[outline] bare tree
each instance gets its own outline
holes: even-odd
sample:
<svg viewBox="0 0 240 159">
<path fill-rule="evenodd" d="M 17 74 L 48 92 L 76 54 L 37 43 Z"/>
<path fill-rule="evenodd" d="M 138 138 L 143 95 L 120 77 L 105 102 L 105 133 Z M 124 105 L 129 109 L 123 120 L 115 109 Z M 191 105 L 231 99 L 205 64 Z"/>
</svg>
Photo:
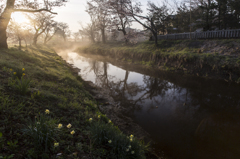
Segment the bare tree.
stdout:
<svg viewBox="0 0 240 159">
<path fill-rule="evenodd" d="M 75 32 L 72 34 L 75 42 L 77 42 L 78 41 L 80 36 L 80 32 Z"/>
<path fill-rule="evenodd" d="M 126 14 L 131 17 L 137 22 L 140 24 L 145 28 L 151 31 L 154 37 L 155 45 L 156 46 L 158 45 L 157 41 L 158 41 L 157 37 L 158 33 L 158 28 L 156 26 L 157 14 L 156 10 L 160 10 L 160 8 L 158 7 L 153 3 L 149 1 L 148 4 L 149 9 L 148 9 L 150 12 L 149 14 L 145 16 L 141 15 L 142 11 L 141 7 L 141 3 L 139 2 L 137 2 L 133 3 L 132 0 L 129 0 L 129 2 L 127 6 L 127 10 Z M 145 23 L 141 20 L 144 20 L 148 22 L 146 23 Z M 154 12 L 151 12 L 151 11 L 153 8 Z"/>
<path fill-rule="evenodd" d="M 112 25 L 116 27 L 118 31 L 121 31 L 123 33 L 125 41 L 126 44 L 128 41 L 126 29 L 126 27 L 131 25 L 132 19 L 132 18 L 126 15 L 127 9 L 126 11 L 127 7 L 126 8 L 127 4 L 128 6 L 129 0 L 111 0 L 109 1 L 110 7 L 110 11 L 113 15 Z"/>
<path fill-rule="evenodd" d="M 52 20 L 50 20 L 47 24 L 47 26 L 44 32 L 45 35 L 44 40 L 44 44 L 48 44 L 46 43 L 49 42 L 57 32 L 57 31 L 61 29 L 58 27 L 58 23 L 56 21 Z"/>
<path fill-rule="evenodd" d="M 95 43 L 95 40 L 97 31 L 96 22 L 93 16 L 90 15 L 91 19 L 90 24 L 89 22 L 85 28 L 80 22 L 81 29 L 79 31 L 82 36 L 87 36 L 91 41 L 91 42 Z"/>
<path fill-rule="evenodd" d="M 40 12 L 45 11 L 55 14 L 57 14 L 52 12 L 53 7 L 60 6 L 61 6 L 67 1 L 65 0 L 44 0 L 44 3 L 42 3 L 42 0 L 33 0 L 35 1 L 29 0 L 1 0 L 0 3 L 0 44 L 0 48 L 8 48 L 7 41 L 7 36 L 6 32 L 9 22 L 11 18 L 11 14 L 14 12 L 30 12 L 28 13 Z"/>
<path fill-rule="evenodd" d="M 60 36 L 62 36 L 64 41 L 66 41 L 66 39 L 69 35 L 70 37 L 71 32 L 70 32 L 68 24 L 63 22 L 59 22 L 58 24 L 58 28 L 59 28 L 57 32 Z"/>
<path fill-rule="evenodd" d="M 36 45 L 37 43 L 38 37 L 43 34 L 48 27 L 51 23 L 52 18 L 53 18 L 52 14 L 51 14 L 44 12 L 39 12 L 41 13 L 37 13 L 30 15 L 28 15 L 28 19 L 29 19 L 31 24 L 34 28 L 35 32 L 33 39 L 33 45 Z"/>
<path fill-rule="evenodd" d="M 102 42 L 105 43 L 106 43 L 105 31 L 108 26 L 110 26 L 111 22 L 111 16 L 109 10 L 109 4 L 107 0 L 92 0 L 87 2 L 87 8 L 86 12 L 96 21 L 95 26 L 100 30 L 102 38 Z"/>
<path fill-rule="evenodd" d="M 13 20 L 12 20 L 9 25 L 8 30 L 8 34 L 11 38 L 12 39 L 15 41 L 18 41 L 19 45 L 19 50 L 21 50 L 21 43 L 24 38 L 24 34 L 23 36 L 24 33 L 22 25 Z"/>
</svg>

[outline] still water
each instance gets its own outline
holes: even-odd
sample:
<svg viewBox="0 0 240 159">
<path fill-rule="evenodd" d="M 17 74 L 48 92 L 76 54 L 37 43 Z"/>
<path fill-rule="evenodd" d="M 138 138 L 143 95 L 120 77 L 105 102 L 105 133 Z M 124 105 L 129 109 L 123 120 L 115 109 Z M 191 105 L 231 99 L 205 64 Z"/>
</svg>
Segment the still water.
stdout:
<svg viewBox="0 0 240 159">
<path fill-rule="evenodd" d="M 169 73 L 151 69 L 132 68 L 128 66 L 116 66 L 103 60 L 97 60 L 91 56 L 90 58 L 70 51 L 65 58 L 68 62 L 81 69 L 79 73 L 85 81 L 90 81 L 99 86 L 109 90 L 110 94 L 117 103 L 122 107 L 127 108 L 126 115 L 130 117 L 146 131 L 150 134 L 153 141 L 153 146 L 156 152 L 163 151 L 168 158 L 181 159 L 195 159 L 234 158 L 240 158 L 240 85 L 219 80 L 213 80 L 196 77 L 187 76 L 179 74 Z"/>
</svg>

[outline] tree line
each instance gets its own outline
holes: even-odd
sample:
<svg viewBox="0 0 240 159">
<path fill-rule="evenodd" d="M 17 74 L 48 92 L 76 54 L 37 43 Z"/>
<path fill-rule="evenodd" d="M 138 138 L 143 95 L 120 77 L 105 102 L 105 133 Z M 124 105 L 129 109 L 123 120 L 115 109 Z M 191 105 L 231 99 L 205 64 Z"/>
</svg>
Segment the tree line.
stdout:
<svg viewBox="0 0 240 159">
<path fill-rule="evenodd" d="M 30 37 L 33 37 L 33 44 L 36 44 L 39 36 L 45 33 L 45 40 L 44 38 L 45 43 L 51 39 L 53 34 L 57 33 L 61 33 L 62 36 L 65 37 L 68 26 L 66 23 L 58 23 L 53 20 L 53 15 L 58 13 L 52 12 L 53 8 L 62 6 L 68 1 L 64 0 L 8 0 L 0 0 L 0 48 L 8 48 L 7 40 L 8 36 L 15 37 L 19 41 L 20 47 L 22 39 L 26 42 Z M 14 12 L 21 12 L 28 13 L 28 18 L 30 21 L 32 28 L 27 25 L 19 24 L 10 19 Z"/>
<path fill-rule="evenodd" d="M 66 37 L 70 35 L 70 32 L 68 24 L 63 22 L 58 22 L 52 19 L 55 17 L 50 13 L 46 12 L 38 12 L 40 13 L 28 14 L 25 15 L 29 21 L 29 23 L 19 23 L 13 19 L 11 21 L 8 26 L 7 31 L 8 39 L 14 42 L 18 42 L 19 44 L 19 49 L 21 49 L 22 43 L 22 41 L 24 41 L 26 45 L 31 44 L 36 45 L 39 39 L 45 44 L 46 44 L 51 40 L 52 40 L 54 36 L 57 36 L 61 38 L 65 41 L 66 41 Z"/>
<path fill-rule="evenodd" d="M 87 3 L 86 11 L 89 15 L 91 19 L 90 23 L 80 29 L 80 33 L 88 37 L 92 42 L 96 42 L 96 36 L 101 35 L 101 40 L 104 44 L 106 41 L 106 30 L 111 31 L 109 32 L 120 31 L 124 35 L 124 39 L 126 43 L 130 40 L 125 28 L 132 26 L 132 22 L 136 22 L 142 25 L 145 30 L 149 30 L 157 46 L 157 35 L 162 34 L 166 34 L 188 32 L 194 31 L 199 28 L 202 31 L 222 29 L 236 29 L 240 28 L 240 2 L 237 0 L 185 0 L 179 3 L 175 0 L 169 1 L 165 0 L 162 4 L 157 4 L 148 0 L 147 7 L 147 13 L 143 12 L 143 7 L 139 1 L 127 0 L 89 0 Z"/>
<path fill-rule="evenodd" d="M 134 35 L 127 31 L 127 27 L 131 26 L 133 22 L 136 22 L 143 26 L 144 29 L 149 31 L 153 40 L 155 41 L 155 45 L 157 45 L 157 36 L 160 34 L 166 34 L 187 32 L 194 31 L 201 27 L 203 31 L 219 29 L 238 29 L 240 26 L 240 5 L 239 0 L 184 0 L 180 3 L 175 0 L 165 0 L 159 4 L 149 1 L 147 4 L 147 12 L 143 12 L 144 8 L 140 2 L 136 0 L 87 0 L 86 11 L 90 17 L 90 22 L 85 25 L 81 25 L 79 32 L 72 34 L 76 40 L 80 35 L 83 37 L 88 37 L 92 42 L 99 41 L 106 42 L 107 40 L 106 34 L 110 31 L 112 38 L 116 37 L 116 32 L 122 32 L 125 43 L 128 43 L 130 38 Z M 37 43 L 39 37 L 45 34 L 43 42 L 46 43 L 52 39 L 54 35 L 58 34 L 62 36 L 65 41 L 70 32 L 68 24 L 61 22 L 57 22 L 53 20 L 53 15 L 57 14 L 52 11 L 55 7 L 63 6 L 68 0 L 4 0 L 0 0 L 0 48 L 8 48 L 7 41 L 7 37 L 13 37 L 18 40 L 20 45 L 22 40 L 26 42 L 32 37 L 33 44 Z M 18 24 L 12 20 L 10 24 L 12 12 L 23 12 L 28 13 L 28 19 L 30 19 L 31 27 Z"/>
</svg>

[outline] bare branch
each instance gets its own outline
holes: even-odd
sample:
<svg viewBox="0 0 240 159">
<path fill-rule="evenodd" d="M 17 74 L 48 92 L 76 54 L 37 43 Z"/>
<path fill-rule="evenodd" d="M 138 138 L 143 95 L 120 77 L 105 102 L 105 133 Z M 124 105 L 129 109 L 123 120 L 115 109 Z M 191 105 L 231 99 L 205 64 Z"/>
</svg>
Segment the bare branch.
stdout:
<svg viewBox="0 0 240 159">
<path fill-rule="evenodd" d="M 55 12 L 53 12 L 47 9 L 41 9 L 35 10 L 21 9 L 14 9 L 13 12 L 31 12 L 29 13 L 40 12 L 45 11 L 50 13 L 53 14 L 58 14 Z"/>
</svg>

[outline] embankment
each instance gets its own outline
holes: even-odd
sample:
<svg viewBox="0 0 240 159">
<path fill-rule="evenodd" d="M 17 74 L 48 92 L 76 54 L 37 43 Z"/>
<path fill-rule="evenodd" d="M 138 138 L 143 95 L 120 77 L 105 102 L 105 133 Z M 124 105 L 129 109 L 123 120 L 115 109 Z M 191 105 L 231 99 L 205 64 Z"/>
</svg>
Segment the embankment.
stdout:
<svg viewBox="0 0 240 159">
<path fill-rule="evenodd" d="M 228 81 L 240 82 L 240 40 L 236 39 L 232 40 L 197 40 L 193 41 L 187 40 L 182 41 L 178 40 L 174 41 L 159 41 L 159 46 L 155 47 L 153 42 L 150 41 L 141 43 L 134 45 L 127 45 L 118 43 L 98 44 L 92 44 L 88 46 L 78 48 L 77 51 L 85 53 L 96 54 L 109 57 L 114 59 L 123 61 L 134 64 L 138 64 L 156 68 L 163 70 L 175 72 L 182 72 L 182 73 L 210 78 L 221 79 Z"/>
<path fill-rule="evenodd" d="M 70 158 L 68 159 L 79 158 L 89 159 L 96 158 L 134 158 L 145 159 L 146 146 L 137 139 L 135 135 L 128 136 L 120 131 L 114 124 L 114 120 L 111 121 L 106 115 L 101 113 L 98 108 L 99 104 L 89 92 L 86 84 L 78 74 L 79 70 L 73 68 L 67 63 L 51 48 L 44 46 L 32 46 L 27 48 L 23 47 L 21 51 L 15 47 L 0 50 L 0 146 L 0 158 L 13 158 L 17 159 L 26 158 L 43 158 L 47 159 L 54 158 Z M 128 146 L 131 145 L 131 150 Z"/>
</svg>

